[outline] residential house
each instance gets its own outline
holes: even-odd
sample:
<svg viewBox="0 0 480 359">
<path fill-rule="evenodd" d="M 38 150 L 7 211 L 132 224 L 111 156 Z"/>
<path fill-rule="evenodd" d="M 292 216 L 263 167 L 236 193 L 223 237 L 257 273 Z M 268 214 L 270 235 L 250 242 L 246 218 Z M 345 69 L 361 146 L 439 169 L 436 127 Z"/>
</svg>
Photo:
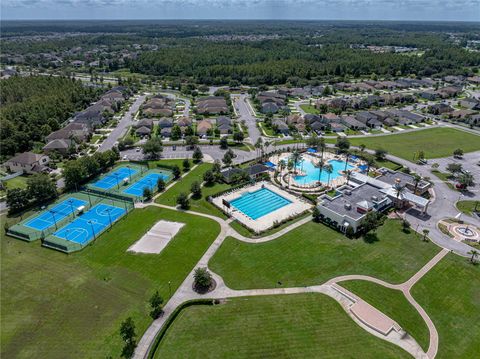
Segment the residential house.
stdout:
<svg viewBox="0 0 480 359">
<path fill-rule="evenodd" d="M 205 120 L 201 120 L 203 121 L 197 122 L 197 124 L 196 133 L 200 136 L 206 136 L 208 131 L 212 130 L 213 126 L 212 125 L 209 121 Z"/>
<path fill-rule="evenodd" d="M 77 144 L 74 140 L 68 139 L 54 139 L 46 144 L 43 148 L 43 152 L 48 155 L 52 153 L 52 152 L 56 152 L 62 155 L 63 156 L 67 156 L 72 149 L 73 149 L 75 152 L 78 146 Z"/>
<path fill-rule="evenodd" d="M 454 109 L 449 105 L 445 103 L 437 103 L 439 104 L 435 104 L 428 107 L 428 112 L 435 115 L 439 115 L 450 112 L 454 111 Z"/>
<path fill-rule="evenodd" d="M 220 96 L 209 96 L 207 97 L 201 97 L 197 99 L 196 110 L 198 114 L 203 114 L 207 115 L 216 114 L 228 114 L 229 110 L 227 103 L 224 97 Z"/>
<path fill-rule="evenodd" d="M 289 133 L 289 128 L 288 126 L 283 120 L 279 119 L 274 119 L 272 122 L 272 128 L 278 133 L 285 134 L 285 135 Z"/>
<path fill-rule="evenodd" d="M 361 130 L 366 130 L 367 128 L 366 124 L 363 123 L 359 121 L 352 116 L 348 115 L 344 115 L 340 117 L 340 122 L 351 129 L 356 131 Z"/>
<path fill-rule="evenodd" d="M 158 122 L 159 127 L 162 128 L 169 128 L 173 127 L 173 120 L 172 118 L 162 117 Z"/>
<path fill-rule="evenodd" d="M 218 117 L 216 121 L 217 128 L 220 132 L 222 134 L 227 134 L 232 132 L 232 122 L 230 118 L 222 116 L 223 117 Z"/>
<path fill-rule="evenodd" d="M 16 155 L 4 163 L 4 167 L 6 167 L 9 171 L 14 172 L 22 172 L 28 174 L 32 174 L 37 173 L 44 172 L 48 170 L 48 166 L 50 159 L 47 155 L 43 154 L 38 154 L 31 152 L 25 152 Z"/>
<path fill-rule="evenodd" d="M 91 131 L 88 125 L 84 123 L 77 123 L 73 122 L 58 130 L 51 133 L 45 138 L 47 143 L 54 140 L 61 139 L 74 139 L 79 143 L 88 141 L 91 134 Z"/>
<path fill-rule="evenodd" d="M 377 128 L 382 127 L 382 123 L 378 120 L 377 116 L 367 111 L 361 111 L 356 113 L 355 114 L 355 118 L 359 121 L 365 124 L 367 127 L 372 128 Z"/>
</svg>

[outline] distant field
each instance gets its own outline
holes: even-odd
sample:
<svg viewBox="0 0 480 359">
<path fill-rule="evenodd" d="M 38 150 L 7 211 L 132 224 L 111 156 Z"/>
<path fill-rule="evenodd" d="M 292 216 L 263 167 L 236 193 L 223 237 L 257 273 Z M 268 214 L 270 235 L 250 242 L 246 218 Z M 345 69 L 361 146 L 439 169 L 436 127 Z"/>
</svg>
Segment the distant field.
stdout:
<svg viewBox="0 0 480 359">
<path fill-rule="evenodd" d="M 112 229 L 101 236 L 91 245 L 78 253 L 67 255 L 41 247 L 39 242 L 28 243 L 15 239 L 2 237 L 1 246 L 1 338 L 0 357 L 5 358 L 120 358 L 122 344 L 119 332 L 120 322 L 129 316 L 133 316 L 139 337 L 151 322 L 147 301 L 154 291 L 158 290 L 167 301 L 170 295 L 168 282 L 171 281 L 171 289 L 173 293 L 219 233 L 220 229 L 217 223 L 206 218 L 154 207 L 137 209 L 114 225 Z M 181 222 L 186 224 L 172 242 L 159 255 L 126 253 L 127 248 L 137 240 L 155 223 L 161 219 Z"/>
<path fill-rule="evenodd" d="M 438 247 L 431 243 L 424 242 L 414 233 L 406 234 L 402 231 L 400 221 L 388 220 L 377 232 L 377 237 L 371 237 L 369 243 L 362 239 L 352 240 L 322 224 L 309 222 L 272 241 L 258 244 L 251 244 L 239 241 L 231 237 L 227 238 L 209 263 L 211 269 L 223 277 L 227 286 L 236 289 L 273 288 L 281 282 L 283 287 L 314 285 L 320 284 L 336 276 L 348 274 L 361 274 L 374 276 L 393 283 L 403 282 L 415 273 L 439 251 Z"/>
<path fill-rule="evenodd" d="M 480 150 L 480 137 L 471 133 L 451 128 L 433 128 L 424 130 L 411 132 L 402 134 L 388 135 L 375 137 L 355 138 L 350 138 L 350 143 L 354 146 L 364 145 L 371 149 L 383 148 L 393 155 L 412 161 L 415 154 L 423 150 L 427 159 L 451 156 L 456 148 L 460 148 L 467 152 L 471 152 Z"/>
<path fill-rule="evenodd" d="M 324 358 L 409 358 L 408 354 L 398 347 L 369 334 L 352 321 L 338 303 L 323 294 L 310 293 L 304 294 L 237 298 L 228 300 L 226 304 L 213 306 L 191 306 L 184 310 L 177 318 L 161 343 L 155 355 L 155 359 L 178 358 Z"/>
<path fill-rule="evenodd" d="M 480 265 L 472 265 L 469 260 L 449 253 L 412 288 L 411 293 L 416 300 L 426 311 L 436 326 L 439 336 L 439 348 L 436 358 L 440 359 L 461 358 L 468 359 L 478 357 L 480 350 Z"/>
</svg>

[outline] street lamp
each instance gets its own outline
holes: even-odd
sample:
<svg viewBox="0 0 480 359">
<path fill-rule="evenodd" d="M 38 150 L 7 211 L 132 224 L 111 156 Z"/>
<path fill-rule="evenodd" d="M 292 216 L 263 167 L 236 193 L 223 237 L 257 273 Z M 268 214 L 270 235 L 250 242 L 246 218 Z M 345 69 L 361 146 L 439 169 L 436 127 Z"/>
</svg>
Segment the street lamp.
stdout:
<svg viewBox="0 0 480 359">
<path fill-rule="evenodd" d="M 171 281 L 168 281 L 169 289 L 169 295 L 171 298 Z"/>
<path fill-rule="evenodd" d="M 53 210 L 49 210 L 50 214 L 51 213 L 55 226 L 56 229 L 58 229 L 56 220 L 54 214 L 55 212 Z"/>
<path fill-rule="evenodd" d="M 112 227 L 112 223 L 111 216 L 110 211 L 111 213 L 111 209 L 110 208 L 106 210 L 108 214 L 109 218 L 110 228 Z"/>
<path fill-rule="evenodd" d="M 95 240 L 96 240 L 96 236 L 95 231 L 94 229 L 92 220 L 89 220 L 88 222 L 91 226 L 93 235 Z"/>
<path fill-rule="evenodd" d="M 129 177 L 130 183 L 132 179 L 131 178 L 131 170 L 130 165 L 127 165 L 127 167 L 129 171 Z"/>
<path fill-rule="evenodd" d="M 117 185 L 117 189 L 119 189 L 119 186 L 118 175 L 119 177 L 118 173 L 115 173 L 114 175 L 116 179 Z"/>
<path fill-rule="evenodd" d="M 72 216 L 74 217 L 73 201 L 71 198 L 69 201 L 68 199 L 68 202 L 70 205 Z"/>
</svg>

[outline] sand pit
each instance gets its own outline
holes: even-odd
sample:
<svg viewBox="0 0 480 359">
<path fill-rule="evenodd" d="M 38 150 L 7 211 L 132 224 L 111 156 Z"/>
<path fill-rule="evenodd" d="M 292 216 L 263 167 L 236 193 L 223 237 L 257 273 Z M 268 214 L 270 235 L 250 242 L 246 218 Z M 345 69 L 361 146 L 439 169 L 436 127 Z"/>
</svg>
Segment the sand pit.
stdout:
<svg viewBox="0 0 480 359">
<path fill-rule="evenodd" d="M 160 220 L 139 240 L 129 247 L 127 251 L 132 252 L 138 253 L 142 253 L 159 254 L 167 245 L 174 237 L 180 230 L 184 225 L 184 223 L 166 221 L 164 220 Z"/>
</svg>

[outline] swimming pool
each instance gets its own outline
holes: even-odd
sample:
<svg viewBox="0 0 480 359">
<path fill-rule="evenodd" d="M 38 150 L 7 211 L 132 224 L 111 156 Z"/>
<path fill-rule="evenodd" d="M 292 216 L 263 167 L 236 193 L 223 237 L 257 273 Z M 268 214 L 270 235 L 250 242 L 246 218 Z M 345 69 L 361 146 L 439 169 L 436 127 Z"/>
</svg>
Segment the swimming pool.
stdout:
<svg viewBox="0 0 480 359">
<path fill-rule="evenodd" d="M 294 181 L 300 184 L 310 184 L 319 180 L 320 169 L 314 166 L 313 162 L 307 158 L 297 164 L 297 169 L 302 170 L 306 175 L 298 175 L 294 177 Z M 333 171 L 330 175 L 330 181 L 340 176 L 341 176 L 340 171 L 344 171 L 346 162 L 338 160 L 331 160 L 327 163 L 333 166 Z M 321 183 L 327 183 L 328 179 L 328 172 L 323 169 L 320 179 Z M 351 170 L 355 168 L 349 164 L 347 166 L 347 170 Z"/>
<path fill-rule="evenodd" d="M 253 192 L 246 192 L 239 197 L 231 201 L 230 204 L 235 208 L 254 220 L 266 215 L 283 207 L 291 203 L 291 201 L 276 193 L 266 188 L 262 188 Z"/>
</svg>

